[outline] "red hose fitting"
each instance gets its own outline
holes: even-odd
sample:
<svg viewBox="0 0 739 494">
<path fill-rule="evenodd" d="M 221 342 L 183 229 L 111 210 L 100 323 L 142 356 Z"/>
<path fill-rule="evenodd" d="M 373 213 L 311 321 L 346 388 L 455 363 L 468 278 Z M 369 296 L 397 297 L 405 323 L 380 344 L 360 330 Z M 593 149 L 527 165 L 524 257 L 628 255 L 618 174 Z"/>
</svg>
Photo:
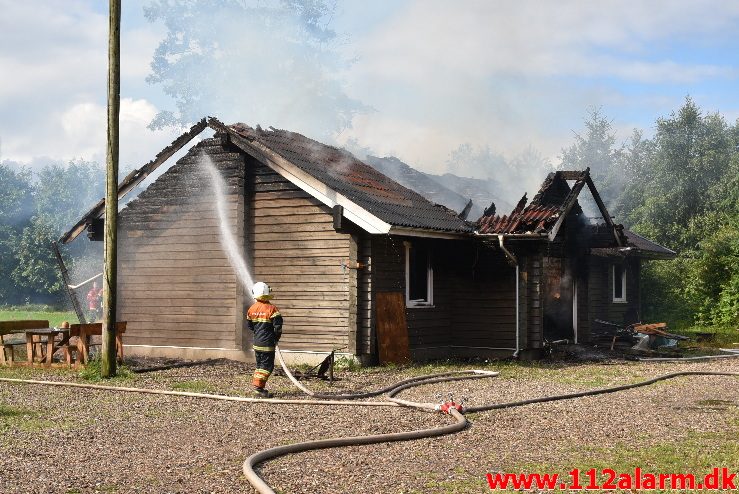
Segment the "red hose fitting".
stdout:
<svg viewBox="0 0 739 494">
<path fill-rule="evenodd" d="M 462 404 L 459 404 L 453 401 L 448 401 L 436 406 L 437 410 L 448 415 L 453 407 L 455 409 L 462 414 L 463 408 Z"/>
</svg>

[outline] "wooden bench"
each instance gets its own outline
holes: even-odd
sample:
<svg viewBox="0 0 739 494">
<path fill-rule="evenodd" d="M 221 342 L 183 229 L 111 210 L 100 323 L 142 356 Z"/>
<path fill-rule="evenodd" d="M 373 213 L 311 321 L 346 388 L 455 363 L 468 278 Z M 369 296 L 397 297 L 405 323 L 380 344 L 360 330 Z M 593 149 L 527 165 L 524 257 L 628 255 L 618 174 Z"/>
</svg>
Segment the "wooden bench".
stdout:
<svg viewBox="0 0 739 494">
<path fill-rule="evenodd" d="M 14 346 L 27 346 L 26 338 L 20 339 L 7 338 L 16 334 L 25 334 L 26 330 L 49 328 L 49 320 L 19 320 L 17 321 L 0 321 L 0 347 L 2 347 L 0 353 L 0 364 L 4 365 L 7 364 L 12 366 L 14 362 Z M 33 352 L 39 352 L 39 356 L 43 351 L 43 346 L 39 337 L 34 337 Z"/>
<path fill-rule="evenodd" d="M 88 324 L 72 324 L 70 327 L 70 336 L 78 338 L 76 345 L 69 344 L 65 350 L 65 357 L 68 364 L 76 363 L 85 364 L 89 362 L 89 356 L 90 336 L 102 336 L 102 323 L 90 323 Z M 117 359 L 120 364 L 123 360 L 123 346 L 122 335 L 126 332 L 127 322 L 116 322 L 116 347 Z M 71 354 L 77 352 L 77 359 Z"/>
</svg>

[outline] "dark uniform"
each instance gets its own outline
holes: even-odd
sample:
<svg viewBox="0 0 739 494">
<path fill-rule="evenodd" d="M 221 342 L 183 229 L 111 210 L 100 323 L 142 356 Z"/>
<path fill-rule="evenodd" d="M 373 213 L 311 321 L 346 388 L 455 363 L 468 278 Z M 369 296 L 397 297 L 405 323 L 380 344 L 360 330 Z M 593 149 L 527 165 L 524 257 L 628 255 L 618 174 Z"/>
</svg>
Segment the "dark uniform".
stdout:
<svg viewBox="0 0 739 494">
<path fill-rule="evenodd" d="M 247 323 L 250 330 L 254 332 L 253 343 L 253 348 L 255 352 L 256 366 L 252 382 L 255 388 L 259 391 L 263 390 L 269 377 L 274 369 L 275 348 L 281 336 L 283 320 L 278 308 L 268 301 L 258 300 L 247 311 Z"/>
</svg>

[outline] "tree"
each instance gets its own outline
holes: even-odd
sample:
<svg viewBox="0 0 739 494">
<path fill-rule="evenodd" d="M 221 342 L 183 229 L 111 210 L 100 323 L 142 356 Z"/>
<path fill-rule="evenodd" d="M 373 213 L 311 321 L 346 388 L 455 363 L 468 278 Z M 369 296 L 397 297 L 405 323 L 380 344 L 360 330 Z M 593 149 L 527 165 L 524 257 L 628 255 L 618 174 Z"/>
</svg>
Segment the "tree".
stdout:
<svg viewBox="0 0 739 494">
<path fill-rule="evenodd" d="M 653 180 L 652 163 L 655 146 L 652 140 L 644 138 L 642 130 L 634 129 L 629 139 L 622 146 L 617 156 L 616 173 L 620 173 L 621 179 L 620 191 L 614 191 L 614 197 L 610 206 L 610 212 L 627 224 L 632 226 L 635 222 L 632 217 L 634 209 L 638 207 L 645 197 L 647 185 Z"/>
<path fill-rule="evenodd" d="M 287 0 L 268 2 L 253 0 L 220 0 L 209 2 L 197 2 L 186 0 L 155 0 L 144 12 L 151 22 L 162 21 L 169 32 L 155 52 L 149 82 L 162 85 L 164 92 L 174 98 L 177 110 L 160 111 L 150 126 L 156 128 L 172 125 L 186 125 L 208 115 L 215 115 L 223 120 L 238 121 L 242 119 L 310 131 L 318 137 L 328 137 L 350 126 L 355 113 L 366 111 L 366 107 L 346 94 L 339 75 L 352 63 L 338 50 L 339 36 L 328 26 L 335 8 L 322 0 Z"/>
<path fill-rule="evenodd" d="M 15 163 L 4 162 L 0 164 L 0 225 L 17 228 L 27 222 L 33 213 L 33 207 L 31 177 L 31 173 L 27 168 L 11 166 Z"/>
<path fill-rule="evenodd" d="M 644 200 L 641 206 L 633 211 L 634 220 L 645 229 L 649 229 L 655 240 L 678 250 L 694 248 L 699 239 L 690 233 L 688 227 L 691 218 L 715 209 L 719 194 L 715 193 L 723 181 L 730 178 L 727 173 L 732 162 L 733 140 L 730 130 L 723 117 L 717 113 L 703 116 L 697 105 L 688 97 L 682 107 L 668 118 L 658 118 L 654 153 L 650 180 L 644 192 Z"/>
<path fill-rule="evenodd" d="M 19 303 L 26 300 L 41 301 L 59 301 L 62 287 L 56 262 L 50 249 L 50 244 L 102 196 L 104 173 L 101 167 L 95 163 L 78 160 L 65 165 L 59 164 L 49 165 L 37 172 L 35 177 L 26 169 L 14 170 L 5 164 L 0 166 L 0 303 Z M 72 258 L 89 258 L 90 242 L 78 242 L 67 251 Z"/>
<path fill-rule="evenodd" d="M 599 184 L 611 176 L 616 160 L 616 152 L 614 148 L 616 140 L 612 127 L 612 122 L 603 115 L 601 108 L 590 108 L 584 121 L 585 127 L 584 135 L 574 133 L 575 143 L 562 151 L 561 168 L 568 169 L 582 170 L 589 167 L 594 180 Z"/>
<path fill-rule="evenodd" d="M 7 225 L 0 225 L 0 304 L 11 302 L 16 292 L 12 279 L 12 274 L 17 266 L 17 261 L 15 255 L 15 250 L 17 233 L 14 229 Z"/>
<path fill-rule="evenodd" d="M 12 277 L 15 287 L 28 293 L 35 294 L 47 300 L 52 299 L 59 302 L 63 287 L 54 255 L 51 249 L 51 242 L 58 238 L 58 230 L 42 216 L 34 216 L 28 226 L 24 228 L 22 233 L 16 241 L 15 257 L 18 263 L 12 273 Z"/>
<path fill-rule="evenodd" d="M 75 160 L 69 162 L 66 166 L 59 164 L 48 165 L 38 172 L 37 180 L 34 189 L 36 215 L 40 216 L 60 234 L 73 224 L 94 204 L 104 195 L 105 170 L 95 162 L 89 162 L 82 160 Z"/>
<path fill-rule="evenodd" d="M 730 127 L 719 113 L 704 115 L 692 99 L 687 97 L 682 107 L 667 118 L 658 118 L 655 138 L 649 143 L 634 142 L 628 167 L 630 179 L 624 191 L 622 206 L 637 231 L 677 251 L 679 256 L 673 261 L 647 264 L 644 271 L 645 312 L 660 319 L 671 318 L 673 322 L 708 324 L 729 324 L 739 322 L 739 194 L 739 150 L 737 146 L 739 134 L 737 126 Z"/>
<path fill-rule="evenodd" d="M 17 239 L 33 213 L 33 201 L 31 179 L 31 173 L 28 169 L 21 167 L 16 167 L 14 163 L 5 162 L 0 164 L 0 303 L 8 303 L 19 302 L 23 294 L 19 293 L 13 282 L 12 273 L 19 267 L 16 255 Z"/>
<path fill-rule="evenodd" d="M 593 107 L 589 109 L 584 122 L 585 130 L 583 134 L 574 133 L 575 141 L 570 147 L 563 149 L 559 169 L 585 170 L 590 167 L 590 173 L 602 199 L 612 215 L 621 192 L 625 178 L 620 167 L 620 155 L 619 150 L 615 148 L 616 137 L 612 127 L 612 122 L 604 116 L 601 109 Z M 579 199 L 580 204 L 588 215 L 595 217 L 601 216 L 594 201 L 587 193 L 581 195 Z"/>
</svg>

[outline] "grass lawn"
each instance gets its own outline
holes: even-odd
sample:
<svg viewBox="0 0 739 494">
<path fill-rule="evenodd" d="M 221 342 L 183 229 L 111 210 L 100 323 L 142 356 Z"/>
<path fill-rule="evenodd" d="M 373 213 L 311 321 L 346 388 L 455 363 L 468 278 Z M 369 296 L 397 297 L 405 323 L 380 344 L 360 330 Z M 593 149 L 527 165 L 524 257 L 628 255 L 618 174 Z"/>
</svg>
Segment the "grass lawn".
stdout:
<svg viewBox="0 0 739 494">
<path fill-rule="evenodd" d="M 675 331 L 677 334 L 681 334 L 691 338 L 690 345 L 706 348 L 720 348 L 739 349 L 739 345 L 734 343 L 739 343 L 739 326 L 713 326 L 709 327 L 695 326 L 680 329 Z"/>
<path fill-rule="evenodd" d="M 64 321 L 70 322 L 70 324 L 78 322 L 76 315 L 71 311 L 39 310 L 33 307 L 4 307 L 0 309 L 0 321 L 27 320 L 48 320 L 51 327 L 59 326 Z"/>
</svg>

